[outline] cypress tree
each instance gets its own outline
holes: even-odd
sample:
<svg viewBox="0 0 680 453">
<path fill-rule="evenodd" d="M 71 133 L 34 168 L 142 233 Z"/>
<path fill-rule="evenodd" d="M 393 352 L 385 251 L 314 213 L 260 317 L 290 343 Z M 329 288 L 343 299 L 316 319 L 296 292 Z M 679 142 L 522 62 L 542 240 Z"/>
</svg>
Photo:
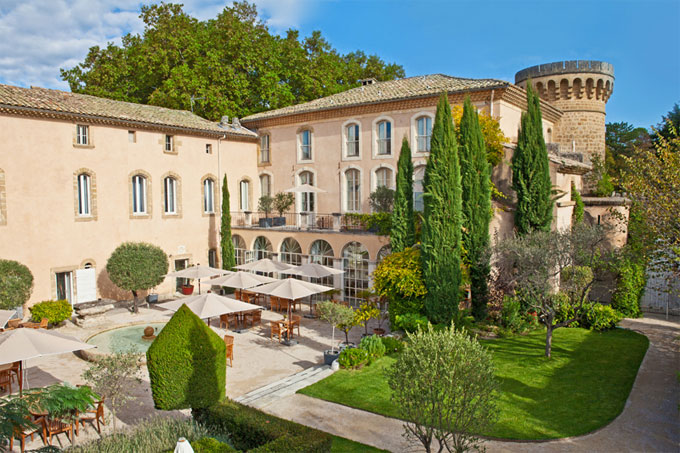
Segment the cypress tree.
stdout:
<svg viewBox="0 0 680 453">
<path fill-rule="evenodd" d="M 231 235 L 230 197 L 229 193 L 226 173 L 223 179 L 222 192 L 221 228 L 220 232 L 221 236 L 221 246 L 222 268 L 225 269 L 233 269 L 236 265 L 234 248 Z"/>
<path fill-rule="evenodd" d="M 490 271 L 490 265 L 487 250 L 490 241 L 489 228 L 491 213 L 490 167 L 487 160 L 485 143 L 478 116 L 468 96 L 466 97 L 460 127 L 460 167 L 462 186 L 462 194 L 463 246 L 467 252 L 467 261 L 470 271 L 472 306 L 472 313 L 478 321 L 485 318 L 488 301 L 488 282 Z"/>
<path fill-rule="evenodd" d="M 520 236 L 536 230 L 549 232 L 552 221 L 553 205 L 552 192 L 547 151 L 543 136 L 540 102 L 529 81 L 527 85 L 527 112 L 522 114 L 517 146 L 512 159 L 512 187 L 515 191 L 517 196 L 517 203 L 515 215 L 515 226 Z"/>
<path fill-rule="evenodd" d="M 392 218 L 392 224 L 390 234 L 391 247 L 393 252 L 401 252 L 406 248 L 412 246 L 415 242 L 415 225 L 413 199 L 413 173 L 414 169 L 411 157 L 411 152 L 408 140 L 404 137 L 402 143 L 398 164 L 396 180 L 396 190 Z"/>
<path fill-rule="evenodd" d="M 440 98 L 432 131 L 430 156 L 426 167 L 424 179 L 424 217 L 422 231 L 422 241 L 421 256 L 423 271 L 423 281 L 427 290 L 425 301 L 425 312 L 431 322 L 449 324 L 457 313 L 460 297 L 461 271 L 460 267 L 461 253 L 461 184 L 458 152 L 450 106 L 445 92 Z"/>
<path fill-rule="evenodd" d="M 572 217 L 572 227 L 575 227 L 583 222 L 584 214 L 584 204 L 581 197 L 580 192 L 576 188 L 574 183 L 572 181 L 571 188 L 571 198 L 575 203 L 573 212 Z"/>
</svg>

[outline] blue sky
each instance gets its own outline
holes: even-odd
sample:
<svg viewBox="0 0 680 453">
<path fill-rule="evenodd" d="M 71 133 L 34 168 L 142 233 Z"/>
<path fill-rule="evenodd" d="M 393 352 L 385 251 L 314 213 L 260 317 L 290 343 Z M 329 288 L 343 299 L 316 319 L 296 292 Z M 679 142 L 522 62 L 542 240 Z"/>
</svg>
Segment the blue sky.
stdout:
<svg viewBox="0 0 680 453">
<path fill-rule="evenodd" d="M 341 53 L 359 49 L 403 65 L 408 76 L 439 72 L 462 77 L 497 78 L 513 81 L 515 72 L 527 66 L 567 59 L 594 59 L 608 61 L 614 65 L 616 78 L 614 93 L 607 106 L 607 121 L 627 121 L 645 127 L 655 124 L 680 98 L 680 1 L 526 1 L 336 0 L 256 0 L 263 18 L 275 32 L 281 32 L 290 27 L 299 28 L 304 36 L 317 28 Z M 66 85 L 60 81 L 58 68 L 72 66 L 83 59 L 90 46 L 118 40 L 124 33 L 141 31 L 138 0 L 0 0 L 0 82 L 25 86 L 34 85 L 65 89 Z M 212 0 L 184 0 L 186 10 L 202 19 L 213 17 L 226 3 Z"/>
</svg>

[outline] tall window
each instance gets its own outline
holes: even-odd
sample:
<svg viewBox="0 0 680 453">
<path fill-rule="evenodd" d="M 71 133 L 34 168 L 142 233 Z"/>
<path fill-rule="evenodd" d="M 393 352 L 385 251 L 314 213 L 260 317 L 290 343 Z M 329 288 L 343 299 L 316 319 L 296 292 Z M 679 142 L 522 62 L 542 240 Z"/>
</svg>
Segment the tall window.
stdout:
<svg viewBox="0 0 680 453">
<path fill-rule="evenodd" d="M 414 210 L 422 212 L 424 210 L 423 193 L 424 191 L 423 186 L 425 170 L 425 166 L 420 166 L 415 169 L 413 175 L 414 180 L 413 185 Z"/>
<path fill-rule="evenodd" d="M 172 177 L 166 177 L 164 180 L 164 212 L 167 214 L 177 214 L 177 180 Z"/>
<path fill-rule="evenodd" d="M 430 145 L 432 130 L 432 118 L 424 116 L 417 119 L 416 124 L 416 132 L 417 152 L 430 152 Z"/>
<path fill-rule="evenodd" d="M 245 241 L 241 236 L 237 235 L 232 235 L 232 243 L 234 247 L 235 259 L 237 265 L 245 264 L 246 245 Z"/>
<path fill-rule="evenodd" d="M 385 120 L 380 122 L 377 124 L 378 142 L 378 155 L 391 155 L 391 122 Z"/>
<path fill-rule="evenodd" d="M 381 168 L 376 171 L 376 187 L 383 187 L 392 188 L 392 170 L 388 168 Z"/>
<path fill-rule="evenodd" d="M 270 136 L 267 134 L 261 136 L 260 153 L 260 163 L 270 163 Z"/>
<path fill-rule="evenodd" d="M 298 241 L 293 238 L 285 238 L 281 245 L 280 256 L 281 261 L 293 265 L 302 265 L 302 250 L 300 245 Z"/>
<path fill-rule="evenodd" d="M 208 262 L 209 267 L 216 268 L 218 264 L 217 251 L 216 249 L 210 249 L 208 252 Z"/>
<path fill-rule="evenodd" d="M 310 130 L 303 130 L 300 134 L 300 160 L 312 160 L 312 139 Z"/>
<path fill-rule="evenodd" d="M 83 173 L 78 176 L 77 180 L 78 184 L 78 214 L 82 216 L 87 216 L 91 215 L 91 199 L 90 195 L 91 189 L 91 180 L 89 175 Z"/>
<path fill-rule="evenodd" d="M 239 208 L 243 211 L 250 211 L 249 200 L 249 182 L 246 180 L 242 180 L 239 185 Z"/>
<path fill-rule="evenodd" d="M 359 156 L 359 124 L 352 124 L 346 127 L 346 149 L 347 157 L 355 157 Z"/>
<path fill-rule="evenodd" d="M 204 208 L 204 213 L 215 213 L 214 204 L 214 182 L 211 178 L 204 179 L 203 186 Z"/>
<path fill-rule="evenodd" d="M 135 175 L 132 179 L 133 212 L 133 214 L 147 214 L 147 206 L 146 195 L 147 189 L 146 185 L 147 183 L 145 177 L 141 175 Z"/>
<path fill-rule="evenodd" d="M 267 258 L 271 258 L 273 254 L 273 250 L 271 242 L 267 238 L 263 236 L 258 236 L 255 241 L 253 247 L 255 254 L 257 260 Z"/>
<path fill-rule="evenodd" d="M 301 204 L 300 208 L 302 212 L 313 212 L 315 209 L 315 193 L 301 193 Z M 299 177 L 300 185 L 308 185 L 313 186 L 314 184 L 313 174 L 308 171 L 300 173 Z"/>
<path fill-rule="evenodd" d="M 87 125 L 77 125 L 76 128 L 76 143 L 79 145 L 88 145 L 89 143 L 89 126 Z"/>
<path fill-rule="evenodd" d="M 174 137 L 171 135 L 165 135 L 165 143 L 164 148 L 166 152 L 172 152 L 174 149 Z"/>
<path fill-rule="evenodd" d="M 351 169 L 345 172 L 346 184 L 346 210 L 352 212 L 357 212 L 361 210 L 360 199 L 360 175 L 359 170 Z"/>
<path fill-rule="evenodd" d="M 262 174 L 261 176 L 260 174 L 260 182 L 261 196 L 271 196 L 271 176 L 266 174 Z"/>
<path fill-rule="evenodd" d="M 369 254 L 365 247 L 359 242 L 350 242 L 344 248 L 342 252 L 344 274 L 344 299 L 353 305 L 357 305 L 361 302 L 360 293 L 369 288 L 369 275 L 368 266 Z"/>
</svg>

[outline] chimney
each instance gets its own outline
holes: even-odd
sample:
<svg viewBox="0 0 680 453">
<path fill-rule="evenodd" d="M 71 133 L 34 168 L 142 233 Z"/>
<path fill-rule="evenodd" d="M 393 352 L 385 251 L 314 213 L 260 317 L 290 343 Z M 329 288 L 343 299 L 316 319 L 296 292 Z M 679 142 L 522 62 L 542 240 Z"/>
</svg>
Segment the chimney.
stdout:
<svg viewBox="0 0 680 453">
<path fill-rule="evenodd" d="M 222 116 L 219 124 L 221 125 L 219 126 L 225 126 L 229 124 L 229 117 L 227 116 Z"/>
<path fill-rule="evenodd" d="M 374 78 L 368 78 L 366 79 L 360 79 L 359 81 L 363 87 L 364 86 L 371 85 L 377 83 L 377 80 Z"/>
<path fill-rule="evenodd" d="M 241 127 L 239 119 L 236 117 L 235 116 L 232 120 L 232 126 L 236 128 L 240 128 Z"/>
</svg>

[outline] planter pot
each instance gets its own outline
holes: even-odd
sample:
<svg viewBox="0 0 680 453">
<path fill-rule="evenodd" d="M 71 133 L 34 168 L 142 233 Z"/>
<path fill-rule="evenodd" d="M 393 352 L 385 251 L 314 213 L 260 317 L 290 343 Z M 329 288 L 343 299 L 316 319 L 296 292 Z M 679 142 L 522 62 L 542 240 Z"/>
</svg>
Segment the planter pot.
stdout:
<svg viewBox="0 0 680 453">
<path fill-rule="evenodd" d="M 347 348 L 354 348 L 356 347 L 355 343 L 349 342 L 350 343 L 342 342 L 339 346 L 340 351 L 341 351 Z"/>
<path fill-rule="evenodd" d="M 379 328 L 374 328 L 373 331 L 375 335 L 382 336 L 386 333 L 385 329 Z"/>
<path fill-rule="evenodd" d="M 332 365 L 332 364 L 339 356 L 339 352 L 331 352 L 331 350 L 325 350 L 324 353 L 324 364 L 327 365 Z"/>
<path fill-rule="evenodd" d="M 148 294 L 146 298 L 147 302 L 150 303 L 157 303 L 158 301 L 158 294 Z"/>
<path fill-rule="evenodd" d="M 273 226 L 273 218 L 260 218 L 259 221 L 259 226 L 264 228 L 268 228 Z"/>
<path fill-rule="evenodd" d="M 275 226 L 285 226 L 286 222 L 286 218 L 284 217 L 274 217 L 270 220 L 272 220 L 272 225 Z"/>
<path fill-rule="evenodd" d="M 194 286 L 192 285 L 184 285 L 186 286 L 182 286 L 182 294 L 185 295 L 191 295 L 193 292 Z"/>
</svg>

